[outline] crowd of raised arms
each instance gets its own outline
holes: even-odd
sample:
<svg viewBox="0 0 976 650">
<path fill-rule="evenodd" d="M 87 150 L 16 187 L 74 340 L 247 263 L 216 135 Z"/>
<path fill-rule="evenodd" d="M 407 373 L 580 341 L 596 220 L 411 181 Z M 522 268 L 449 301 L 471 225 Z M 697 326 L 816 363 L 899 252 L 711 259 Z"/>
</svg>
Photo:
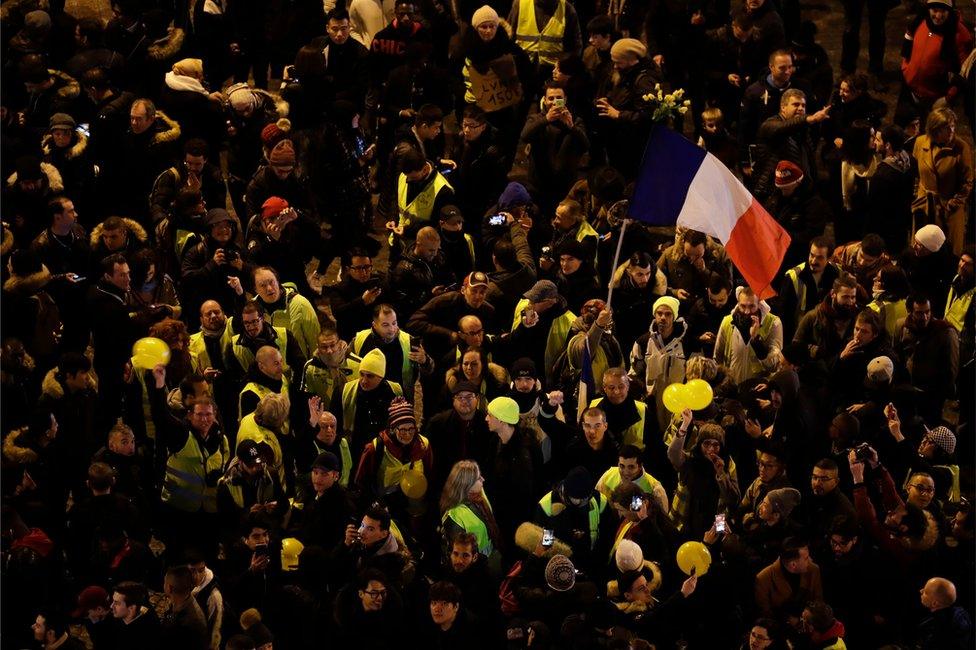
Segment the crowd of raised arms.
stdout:
<svg viewBox="0 0 976 650">
<path fill-rule="evenodd" d="M 0 121 L 2 296 L 0 391 L 2 442 L 2 633 L 4 647 L 73 650 L 510 649 L 962 650 L 974 642 L 974 291 L 972 119 L 976 70 L 970 10 L 949 0 L 829 0 L 840 43 L 829 55 L 810 8 L 791 0 L 478 0 L 112 0 L 110 20 L 72 15 L 61 0 L 5 0 L 0 7 L 3 36 Z M 725 164 L 792 238 L 770 292 L 748 284 L 716 234 L 626 220 L 647 141 L 655 129 L 673 129 Z"/>
</svg>

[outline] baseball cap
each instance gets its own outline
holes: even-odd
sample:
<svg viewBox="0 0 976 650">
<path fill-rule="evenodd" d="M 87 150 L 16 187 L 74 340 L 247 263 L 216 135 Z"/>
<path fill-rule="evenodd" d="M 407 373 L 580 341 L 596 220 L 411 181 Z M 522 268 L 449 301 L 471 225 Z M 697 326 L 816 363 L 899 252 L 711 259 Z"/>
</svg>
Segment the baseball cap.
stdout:
<svg viewBox="0 0 976 650">
<path fill-rule="evenodd" d="M 466 277 L 465 282 L 469 287 L 480 286 L 488 287 L 489 283 L 487 275 L 484 272 L 476 271 L 471 273 Z"/>
<path fill-rule="evenodd" d="M 258 444 L 255 440 L 248 439 L 243 441 L 238 445 L 237 454 L 238 459 L 243 463 L 249 465 L 259 465 L 265 462 Z"/>
</svg>

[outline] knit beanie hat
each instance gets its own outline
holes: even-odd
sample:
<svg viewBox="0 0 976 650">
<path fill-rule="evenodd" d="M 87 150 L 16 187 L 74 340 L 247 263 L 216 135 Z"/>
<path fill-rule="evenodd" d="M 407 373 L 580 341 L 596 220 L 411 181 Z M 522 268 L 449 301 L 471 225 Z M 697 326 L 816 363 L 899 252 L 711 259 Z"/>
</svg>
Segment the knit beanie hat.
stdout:
<svg viewBox="0 0 976 650">
<path fill-rule="evenodd" d="M 576 576 L 575 567 L 572 561 L 564 555 L 556 555 L 550 559 L 546 567 L 545 574 L 546 582 L 549 587 L 555 591 L 565 592 L 573 588 Z"/>
<path fill-rule="evenodd" d="M 264 127 L 261 132 L 261 137 L 262 143 L 266 148 L 271 149 L 290 133 L 291 129 L 291 122 L 286 118 L 280 118 L 274 123 L 269 124 Z"/>
<path fill-rule="evenodd" d="M 627 539 L 620 540 L 615 555 L 615 562 L 619 571 L 623 572 L 637 570 L 643 566 L 644 559 L 641 547 L 636 543 Z"/>
<path fill-rule="evenodd" d="M 498 397 L 489 402 L 487 409 L 488 413 L 505 423 L 513 425 L 519 423 L 520 413 L 518 404 L 512 398 L 506 397 Z"/>
<path fill-rule="evenodd" d="M 941 248 L 947 238 L 941 228 L 934 224 L 928 224 L 919 229 L 915 234 L 914 238 L 918 243 L 931 253 L 937 252 Z"/>
<path fill-rule="evenodd" d="M 792 511 L 800 502 L 801 494 L 799 491 L 793 488 L 782 488 L 769 491 L 766 497 L 775 511 L 784 519 L 788 517 Z"/>
<path fill-rule="evenodd" d="M 670 308 L 674 317 L 678 318 L 680 302 L 675 298 L 670 296 L 662 296 L 654 302 L 652 310 L 652 315 L 656 312 L 658 308 L 662 306 Z"/>
<path fill-rule="evenodd" d="M 409 424 L 416 425 L 413 408 L 409 401 L 402 397 L 396 397 L 391 402 L 388 408 L 389 419 L 388 426 L 391 430 L 405 424 Z"/>
<path fill-rule="evenodd" d="M 24 17 L 24 30 L 32 37 L 37 38 L 45 36 L 51 30 L 52 22 L 50 15 L 46 11 L 40 10 L 35 10 L 27 13 Z"/>
<path fill-rule="evenodd" d="M 290 139 L 283 139 L 277 143 L 271 151 L 269 157 L 269 161 L 272 166 L 294 166 L 296 162 L 296 155 L 294 145 Z"/>
<path fill-rule="evenodd" d="M 247 83 L 239 83 L 230 87 L 226 92 L 228 101 L 236 112 L 244 113 L 248 110 L 256 109 L 260 103 L 260 98 L 253 91 Z"/>
<path fill-rule="evenodd" d="M 375 348 L 362 357 L 359 368 L 362 371 L 371 373 L 380 377 L 384 377 L 386 372 L 386 361 L 385 356 L 379 348 Z"/>
<path fill-rule="evenodd" d="M 618 58 L 625 56 L 633 56 L 639 58 L 644 58 L 647 54 L 647 48 L 640 40 L 633 38 L 621 38 L 614 43 L 611 48 L 611 56 Z"/>
<path fill-rule="evenodd" d="M 57 128 L 72 130 L 76 129 L 76 121 L 68 113 L 54 113 L 49 120 L 49 130 L 53 130 Z"/>
<path fill-rule="evenodd" d="M 526 357 L 523 357 L 516 360 L 512 365 L 510 370 L 511 378 L 513 379 L 524 378 L 537 379 L 538 377 L 536 366 L 532 360 Z"/>
<path fill-rule="evenodd" d="M 498 204 L 499 208 L 503 210 L 507 210 L 514 207 L 532 205 L 532 200 L 530 194 L 522 184 L 515 182 L 510 182 L 499 197 Z"/>
<path fill-rule="evenodd" d="M 267 199 L 262 205 L 262 210 L 261 215 L 264 220 L 270 219 L 276 216 L 289 207 L 288 203 L 284 198 L 273 196 Z"/>
<path fill-rule="evenodd" d="M 566 496 L 575 499 L 583 499 L 591 496 L 595 485 L 595 482 L 587 469 L 581 466 L 577 466 L 571 470 L 563 481 L 563 488 Z"/>
<path fill-rule="evenodd" d="M 791 186 L 801 181 L 804 175 L 802 168 L 791 161 L 785 160 L 778 161 L 775 171 L 774 180 L 776 187 L 782 188 Z"/>
<path fill-rule="evenodd" d="M 940 426 L 928 431 L 927 436 L 932 442 L 950 456 L 954 452 L 956 444 L 956 437 L 946 426 Z"/>
<path fill-rule="evenodd" d="M 486 4 L 475 11 L 471 20 L 471 25 L 475 27 L 486 22 L 490 22 L 497 26 L 500 21 L 497 12 L 491 7 Z"/>
<path fill-rule="evenodd" d="M 254 643 L 258 647 L 273 642 L 273 636 L 268 628 L 263 624 L 260 612 L 255 608 L 246 609 L 241 615 L 240 620 L 241 627 L 245 633 Z"/>
</svg>

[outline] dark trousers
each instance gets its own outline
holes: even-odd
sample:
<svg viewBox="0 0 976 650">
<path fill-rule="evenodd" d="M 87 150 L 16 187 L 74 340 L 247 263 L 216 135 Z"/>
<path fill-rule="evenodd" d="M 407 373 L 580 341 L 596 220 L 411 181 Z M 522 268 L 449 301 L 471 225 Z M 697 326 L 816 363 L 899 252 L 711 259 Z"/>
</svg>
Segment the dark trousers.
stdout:
<svg viewBox="0 0 976 650">
<path fill-rule="evenodd" d="M 844 16 L 844 30 L 842 41 L 841 69 L 845 72 L 853 72 L 857 67 L 857 62 L 860 50 L 860 29 L 865 3 L 867 6 L 869 29 L 869 71 L 877 75 L 883 71 L 885 46 L 885 23 L 887 14 L 891 6 L 889 0 L 843 0 Z"/>
</svg>

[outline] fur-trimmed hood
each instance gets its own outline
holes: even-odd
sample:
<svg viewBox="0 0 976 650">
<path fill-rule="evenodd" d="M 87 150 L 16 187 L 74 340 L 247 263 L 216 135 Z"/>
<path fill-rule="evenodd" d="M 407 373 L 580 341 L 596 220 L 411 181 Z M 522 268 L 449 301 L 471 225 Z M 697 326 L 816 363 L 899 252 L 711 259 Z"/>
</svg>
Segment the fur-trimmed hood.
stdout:
<svg viewBox="0 0 976 650">
<path fill-rule="evenodd" d="M 147 244 L 148 238 L 146 231 L 139 223 L 132 219 L 122 216 L 122 220 L 129 234 L 133 236 L 139 241 Z M 99 245 L 101 236 L 104 230 L 104 221 L 95 226 L 90 236 L 90 243 L 93 248 Z"/>
<path fill-rule="evenodd" d="M 25 465 L 37 462 L 40 458 L 38 453 L 28 447 L 21 440 L 22 436 L 27 433 L 27 427 L 13 430 L 2 443 L 2 452 L 5 459 L 13 463 L 20 465 Z"/>
<path fill-rule="evenodd" d="M 66 160 L 73 160 L 78 158 L 85 153 L 88 145 L 88 138 L 82 133 L 76 131 L 75 141 L 68 149 L 65 155 Z M 53 138 L 51 134 L 47 134 L 42 137 L 41 144 L 42 153 L 46 156 L 51 155 L 54 150 Z"/>
<path fill-rule="evenodd" d="M 68 102 L 73 101 L 79 97 L 81 93 L 81 87 L 79 82 L 71 76 L 64 72 L 53 69 L 48 69 L 48 73 L 55 79 L 55 83 L 58 87 L 56 91 L 59 99 Z"/>
<path fill-rule="evenodd" d="M 64 397 L 65 393 L 65 389 L 58 377 L 59 368 L 55 367 L 48 371 L 42 381 L 41 388 L 42 394 L 47 396 L 56 400 Z M 97 389 L 97 383 L 92 373 L 88 373 L 86 378 L 88 388 L 93 391 Z"/>
<path fill-rule="evenodd" d="M 12 252 L 15 244 L 14 236 L 8 224 L 6 223 L 2 223 L 2 239 L 0 239 L 0 255 L 6 256 L 8 254 Z"/>
<path fill-rule="evenodd" d="M 156 118 L 152 126 L 155 132 L 150 145 L 154 146 L 177 140 L 181 135 L 181 128 L 178 122 L 169 117 L 162 110 L 156 110 Z"/>
<path fill-rule="evenodd" d="M 610 580 L 607 584 L 607 597 L 612 600 L 617 607 L 626 613 L 630 613 L 630 611 L 640 611 L 645 607 L 633 607 L 640 604 L 625 602 L 623 595 L 620 591 L 618 580 Z M 641 570 L 651 572 L 651 578 L 647 585 L 652 595 L 660 588 L 662 582 L 662 575 L 657 563 L 645 559 Z"/>
<path fill-rule="evenodd" d="M 487 372 L 500 386 L 504 387 L 509 385 L 509 380 L 507 372 L 502 366 L 493 362 L 489 362 Z M 459 381 L 466 380 L 461 370 L 456 366 L 449 369 L 446 374 L 445 383 L 450 392 L 454 387 Z"/>
<path fill-rule="evenodd" d="M 42 265 L 41 270 L 25 276 L 13 275 L 6 280 L 3 285 L 3 290 L 15 295 L 22 296 L 31 296 L 42 290 L 51 281 L 51 275 L 46 266 Z"/>
<path fill-rule="evenodd" d="M 926 529 L 922 536 L 917 538 L 902 537 L 901 542 L 908 551 L 921 553 L 929 550 L 934 547 L 940 535 L 938 523 L 933 515 L 927 510 L 922 510 L 926 520 Z"/>
<path fill-rule="evenodd" d="M 177 55 L 182 48 L 185 38 L 185 33 L 183 29 L 175 27 L 169 28 L 166 36 L 155 41 L 147 48 L 147 56 L 154 61 L 165 61 Z"/>
<path fill-rule="evenodd" d="M 64 184 L 61 174 L 55 166 L 49 163 L 41 162 L 40 166 L 42 174 L 46 177 L 50 191 L 56 194 L 64 191 Z M 12 187 L 16 184 L 18 176 L 17 171 L 7 178 L 7 187 Z"/>
</svg>

